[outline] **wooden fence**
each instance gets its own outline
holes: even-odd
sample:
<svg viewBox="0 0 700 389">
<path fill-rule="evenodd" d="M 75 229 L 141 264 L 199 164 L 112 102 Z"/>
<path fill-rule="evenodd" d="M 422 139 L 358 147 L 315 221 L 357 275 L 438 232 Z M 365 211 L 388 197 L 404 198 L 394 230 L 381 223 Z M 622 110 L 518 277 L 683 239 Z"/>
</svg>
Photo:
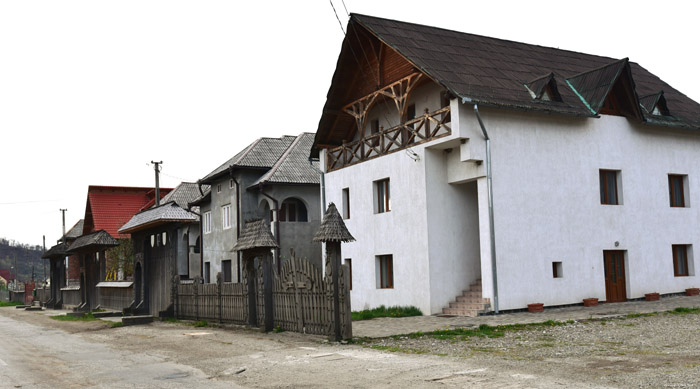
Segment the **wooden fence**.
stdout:
<svg viewBox="0 0 700 389">
<path fill-rule="evenodd" d="M 322 335 L 333 335 L 333 288 L 330 280 L 325 280 L 320 270 L 307 260 L 292 258 L 284 262 L 280 274 L 274 274 L 274 279 L 272 301 L 274 326 L 289 331 Z M 176 276 L 173 296 L 176 318 L 194 320 L 206 320 L 245 325 L 249 324 L 248 289 L 248 282 L 256 282 L 255 302 L 257 323 L 261 325 L 264 321 L 265 310 L 262 283 L 262 267 L 258 264 L 255 281 L 244 279 L 244 283 L 223 283 L 219 274 L 216 284 L 202 284 L 201 279 L 189 280 L 179 280 Z M 349 301 L 349 272 L 346 265 L 342 265 L 340 276 L 340 298 L 342 302 Z M 341 322 L 349 323 L 350 311 L 343 302 L 341 306 Z"/>
</svg>

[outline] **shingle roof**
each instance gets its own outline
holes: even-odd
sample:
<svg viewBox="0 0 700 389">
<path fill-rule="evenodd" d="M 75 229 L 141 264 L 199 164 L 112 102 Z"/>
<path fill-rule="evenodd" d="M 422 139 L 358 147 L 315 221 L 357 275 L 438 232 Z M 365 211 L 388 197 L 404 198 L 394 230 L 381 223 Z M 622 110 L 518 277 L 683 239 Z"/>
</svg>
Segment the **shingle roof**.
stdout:
<svg viewBox="0 0 700 389">
<path fill-rule="evenodd" d="M 405 58 L 417 69 L 426 74 L 461 100 L 487 106 L 511 109 L 582 116 L 594 116 L 591 112 L 567 83 L 567 78 L 609 65 L 615 65 L 618 59 L 499 39 L 422 25 L 356 14 L 352 14 L 348 26 L 348 31 L 365 30 Z M 346 36 L 316 137 L 317 145 L 340 145 L 346 134 L 332 132 L 337 118 L 346 118 L 344 114 L 337 116 L 340 109 L 352 101 L 344 101 L 351 77 L 347 67 L 356 67 L 356 62 L 350 54 L 351 43 L 357 32 Z M 664 91 L 670 113 L 674 118 L 674 123 L 669 125 L 700 129 L 700 105 L 675 89 L 636 63 L 628 62 L 637 95 L 643 96 Z M 543 101 L 532 97 L 525 86 L 529 82 L 552 72 L 562 101 Z M 591 97 L 601 97 L 596 93 L 592 93 Z"/>
<path fill-rule="evenodd" d="M 157 207 L 146 210 L 135 215 L 124 225 L 117 231 L 121 234 L 131 233 L 157 225 L 169 222 L 176 222 L 189 223 L 198 221 L 198 216 L 193 213 L 186 210 L 181 207 L 173 201 Z"/>
<path fill-rule="evenodd" d="M 293 141 L 297 137 L 291 136 L 284 136 L 280 138 L 259 138 L 206 176 L 200 182 L 210 184 L 215 180 L 225 174 L 230 167 L 267 168 L 272 167 Z"/>
<path fill-rule="evenodd" d="M 255 249 L 269 249 L 279 247 L 274 237 L 271 232 L 270 227 L 263 219 L 259 219 L 246 222 L 236 243 L 233 247 L 231 251 L 239 251 Z"/>
<path fill-rule="evenodd" d="M 66 232 L 65 238 L 68 239 L 75 239 L 83 234 L 84 223 L 84 219 L 80 219 L 68 232 Z"/>
<path fill-rule="evenodd" d="M 351 242 L 356 240 L 350 233 L 347 228 L 334 203 L 330 203 L 324 215 L 322 223 L 313 238 L 313 242 Z"/>
<path fill-rule="evenodd" d="M 117 236 L 119 228 L 131 219 L 133 215 L 150 206 L 154 200 L 154 188 L 90 186 L 88 189 L 88 197 L 86 206 L 85 223 L 83 233 L 87 233 L 98 230 L 104 230 L 112 236 Z M 164 196 L 173 189 L 167 188 L 161 188 L 161 195 Z"/>
<path fill-rule="evenodd" d="M 201 196 L 197 183 L 183 182 L 161 199 L 161 204 L 164 204 L 173 201 L 182 208 L 187 209 L 189 203 L 194 201 Z M 203 185 L 201 190 L 205 191 L 209 189 L 209 185 Z"/>
<path fill-rule="evenodd" d="M 43 259 L 58 258 L 62 258 L 66 256 L 68 248 L 68 244 L 64 243 L 60 243 L 56 245 L 55 245 L 48 250 L 43 254 L 41 258 Z"/>
<path fill-rule="evenodd" d="M 68 248 L 67 253 L 69 254 L 87 250 L 98 250 L 116 246 L 120 243 L 103 229 L 98 231 L 84 235 L 76 239 Z"/>
<path fill-rule="evenodd" d="M 282 183 L 305 184 L 320 184 L 320 174 L 318 168 L 318 162 L 314 162 L 313 167 L 310 163 L 308 158 L 314 139 L 315 134 L 311 133 L 302 133 L 294 139 L 292 143 L 271 169 L 256 181 L 252 186 L 258 185 L 262 183 Z"/>
</svg>

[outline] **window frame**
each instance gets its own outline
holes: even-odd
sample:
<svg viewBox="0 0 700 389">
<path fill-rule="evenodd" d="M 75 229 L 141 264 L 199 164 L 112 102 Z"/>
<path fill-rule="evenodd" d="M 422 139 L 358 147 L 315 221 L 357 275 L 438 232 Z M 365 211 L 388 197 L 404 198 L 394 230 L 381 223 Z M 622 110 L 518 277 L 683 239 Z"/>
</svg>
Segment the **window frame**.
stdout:
<svg viewBox="0 0 700 389">
<path fill-rule="evenodd" d="M 347 187 L 342 189 L 342 215 L 343 219 L 350 219 L 351 215 L 350 206 L 350 194 L 349 187 Z"/>
<path fill-rule="evenodd" d="M 378 289 L 394 289 L 394 285 L 393 262 L 393 254 L 385 254 L 376 256 L 377 260 L 378 270 L 378 286 L 377 284 Z M 386 263 L 386 266 L 383 264 Z"/>
<path fill-rule="evenodd" d="M 390 178 L 385 178 L 378 180 L 374 181 L 375 207 L 375 214 L 387 213 L 391 211 L 391 197 L 390 182 Z"/>
<path fill-rule="evenodd" d="M 204 263 L 204 273 L 203 282 L 207 284 L 210 283 L 211 279 L 210 275 L 211 271 L 211 262 L 207 261 L 205 262 Z"/>
<path fill-rule="evenodd" d="M 352 290 L 353 281 L 352 272 L 352 259 L 350 258 L 346 258 L 345 261 L 345 265 L 349 266 L 348 267 L 349 277 L 349 290 Z"/>
<path fill-rule="evenodd" d="M 203 214 L 202 219 L 203 226 L 202 226 L 204 234 L 208 234 L 212 232 L 211 223 L 211 211 L 208 211 Z"/>
<path fill-rule="evenodd" d="M 222 216 L 222 229 L 226 230 L 231 228 L 232 227 L 231 218 L 231 204 L 227 204 L 223 206 L 222 206 L 221 210 Z"/>
<path fill-rule="evenodd" d="M 552 264 L 553 279 L 563 278 L 563 263 L 560 261 L 553 261 Z"/>
<path fill-rule="evenodd" d="M 225 282 L 232 282 L 232 273 L 233 269 L 232 264 L 232 260 L 228 259 L 229 260 L 223 260 L 222 263 L 222 281 Z M 228 280 L 227 277 L 227 269 L 228 271 Z"/>
<path fill-rule="evenodd" d="M 621 186 L 617 184 L 620 178 L 620 170 L 604 169 L 599 169 L 599 181 L 600 199 L 601 205 L 621 205 L 620 187 Z M 611 174 L 612 175 L 614 186 L 614 194 L 615 196 L 614 203 L 610 197 L 612 196 L 609 188 L 610 178 Z"/>
<path fill-rule="evenodd" d="M 668 174 L 669 194 L 670 207 L 677 208 L 687 208 L 686 191 L 686 187 L 687 175 L 679 174 Z M 680 196 L 680 204 L 675 203 L 676 193 L 675 188 L 674 181 L 680 184 L 679 192 Z"/>
<path fill-rule="evenodd" d="M 672 244 L 673 261 L 674 273 L 674 277 L 686 277 L 690 276 L 690 273 L 688 263 L 688 245 L 684 244 Z M 679 269 L 679 265 L 681 262 L 682 259 L 683 266 L 681 266 L 685 269 Z M 682 257 L 678 256 L 682 253 Z"/>
</svg>

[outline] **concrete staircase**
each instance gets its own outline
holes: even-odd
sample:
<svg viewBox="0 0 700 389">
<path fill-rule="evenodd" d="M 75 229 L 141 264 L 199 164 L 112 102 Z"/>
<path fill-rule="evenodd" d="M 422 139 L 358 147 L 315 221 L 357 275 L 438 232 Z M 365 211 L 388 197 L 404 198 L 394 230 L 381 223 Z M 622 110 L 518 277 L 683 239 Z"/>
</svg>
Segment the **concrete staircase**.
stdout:
<svg viewBox="0 0 700 389">
<path fill-rule="evenodd" d="M 470 286 L 469 290 L 463 291 L 462 295 L 456 297 L 455 301 L 449 303 L 449 307 L 443 308 L 443 315 L 458 316 L 466 316 L 475 317 L 484 312 L 490 307 L 490 299 L 482 297 L 482 288 L 481 281 L 480 279 Z"/>
</svg>

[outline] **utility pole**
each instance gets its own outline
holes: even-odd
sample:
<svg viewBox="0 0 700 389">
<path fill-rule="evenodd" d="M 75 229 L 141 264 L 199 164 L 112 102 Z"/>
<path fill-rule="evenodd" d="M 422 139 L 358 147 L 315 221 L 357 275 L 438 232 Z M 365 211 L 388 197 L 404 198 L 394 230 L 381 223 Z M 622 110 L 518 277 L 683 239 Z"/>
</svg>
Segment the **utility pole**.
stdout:
<svg viewBox="0 0 700 389">
<path fill-rule="evenodd" d="M 155 175 L 155 202 L 156 206 L 160 206 L 160 195 L 159 178 L 160 166 L 163 162 L 164 161 L 154 162 L 156 161 L 152 161 L 150 162 L 154 165 Z"/>
<path fill-rule="evenodd" d="M 42 281 L 45 282 L 46 280 L 46 259 L 42 258 L 43 273 L 43 277 Z M 45 235 L 43 235 L 43 254 L 47 253 L 46 252 L 45 239 Z M 42 256 L 43 258 L 43 255 Z"/>
<path fill-rule="evenodd" d="M 59 210 L 62 214 L 62 239 L 65 239 L 66 230 L 65 217 L 65 211 L 66 213 L 67 209 L 59 209 Z"/>
</svg>

